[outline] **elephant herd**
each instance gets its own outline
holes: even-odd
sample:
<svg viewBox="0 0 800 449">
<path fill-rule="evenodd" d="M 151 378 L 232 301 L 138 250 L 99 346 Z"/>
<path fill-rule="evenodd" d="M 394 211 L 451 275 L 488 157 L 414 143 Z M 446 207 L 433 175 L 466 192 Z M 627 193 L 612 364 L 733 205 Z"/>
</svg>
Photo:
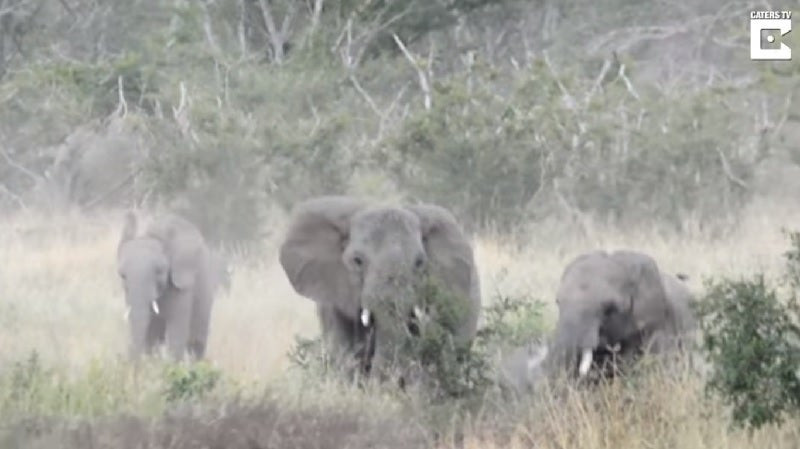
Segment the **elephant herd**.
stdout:
<svg viewBox="0 0 800 449">
<path fill-rule="evenodd" d="M 471 243 L 450 211 L 435 205 L 384 206 L 347 196 L 327 196 L 310 199 L 295 207 L 277 258 L 295 292 L 314 301 L 325 343 L 343 363 L 349 361 L 364 373 L 381 372 L 395 361 L 396 343 L 407 336 L 414 336 L 417 323 L 428 313 L 418 294 L 425 281 L 432 279 L 445 288 L 461 313 L 449 328 L 455 341 L 468 344 L 476 337 L 481 307 L 480 283 Z M 696 325 L 691 310 L 692 296 L 681 278 L 661 271 L 653 257 L 634 251 L 594 251 L 578 256 L 565 267 L 557 292 L 558 321 L 548 343 L 520 348 L 503 362 L 511 379 L 558 370 L 581 378 L 619 365 L 608 361 L 631 361 L 646 353 L 664 353 L 682 347 Z M 130 331 L 130 352 L 135 358 L 164 343 L 173 357 L 204 357 L 214 296 L 222 280 L 213 255 L 197 228 L 179 216 L 167 215 L 140 232 L 135 215 L 128 213 L 118 248 L 118 270 L 125 293 Z"/>
</svg>

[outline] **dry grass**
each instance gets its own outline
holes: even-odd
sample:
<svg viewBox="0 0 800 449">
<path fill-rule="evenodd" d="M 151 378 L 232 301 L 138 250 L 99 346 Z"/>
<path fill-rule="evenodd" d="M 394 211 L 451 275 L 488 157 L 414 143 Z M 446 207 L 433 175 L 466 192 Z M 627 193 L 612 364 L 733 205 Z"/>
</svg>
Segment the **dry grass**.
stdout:
<svg viewBox="0 0 800 449">
<path fill-rule="evenodd" d="M 119 212 L 93 216 L 68 216 L 50 220 L 34 214 L 0 218 L 0 366 L 36 350 L 47 363 L 78 373 L 94 362 L 113 359 L 124 353 L 126 341 L 122 294 L 115 271 L 114 254 L 121 220 Z M 583 393 L 537 398 L 537 405 L 505 423 L 517 427 L 510 442 L 504 442 L 494 427 L 476 422 L 465 441 L 467 448 L 515 447 L 662 448 L 795 448 L 799 436 L 797 422 L 755 433 L 752 437 L 730 430 L 723 407 L 703 395 L 702 380 L 687 374 L 677 376 L 649 375 L 631 397 L 631 388 L 613 386 L 590 395 Z M 500 238 L 477 238 L 476 250 L 485 299 L 497 293 L 512 294 L 529 293 L 550 303 L 563 265 L 578 253 L 595 248 L 637 248 L 653 254 L 667 271 L 690 273 L 692 286 L 699 291 L 705 276 L 749 274 L 760 270 L 772 276 L 778 275 L 787 242 L 780 229 L 800 224 L 800 209 L 760 200 L 758 207 L 752 207 L 733 232 L 720 237 L 688 223 L 689 232 L 681 237 L 646 229 L 624 232 L 596 225 L 580 233 L 558 223 L 535 225 L 525 235 L 521 248 L 502 243 Z M 219 299 L 215 306 L 208 358 L 231 378 L 268 384 L 281 381 L 288 365 L 286 353 L 293 344 L 295 334 L 312 335 L 318 331 L 312 303 L 293 292 L 275 258 L 276 241 L 264 242 L 263 257 L 237 261 L 230 294 Z"/>
</svg>

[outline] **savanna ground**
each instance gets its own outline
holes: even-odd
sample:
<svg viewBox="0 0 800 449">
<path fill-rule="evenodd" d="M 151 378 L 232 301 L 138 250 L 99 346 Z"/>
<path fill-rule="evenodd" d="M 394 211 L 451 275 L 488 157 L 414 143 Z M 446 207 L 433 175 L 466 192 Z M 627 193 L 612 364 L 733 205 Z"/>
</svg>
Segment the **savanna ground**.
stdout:
<svg viewBox="0 0 800 449">
<path fill-rule="evenodd" d="M 157 366 L 139 378 L 124 361 L 126 338 L 122 296 L 114 265 L 114 252 L 120 230 L 121 212 L 88 216 L 72 215 L 49 220 L 35 214 L 19 214 L 2 220 L 0 285 L 3 291 L 0 365 L 8 373 L 12 364 L 27 361 L 34 352 L 39 356 L 29 380 L 37 385 L 14 385 L 10 375 L 5 375 L 0 405 L 3 418 L 68 416 L 103 423 L 117 414 L 155 417 L 168 408 L 164 399 L 165 377 Z M 214 311 L 208 355 L 209 363 L 223 374 L 205 402 L 210 410 L 194 403 L 196 418 L 168 423 L 181 431 L 160 437 L 155 425 L 129 422 L 99 425 L 96 434 L 108 433 L 96 443 L 117 447 L 139 447 L 136 442 L 150 441 L 151 447 L 194 447 L 187 443 L 195 438 L 213 447 L 244 447 L 245 441 L 260 441 L 261 447 L 344 447 L 358 442 L 345 435 L 357 435 L 382 447 L 421 447 L 429 443 L 405 427 L 419 426 L 425 413 L 411 400 L 372 390 L 365 392 L 321 377 L 315 380 L 292 370 L 287 355 L 295 343 L 295 335 L 314 336 L 318 330 L 311 302 L 293 293 L 277 261 L 275 251 L 282 228 L 276 219 L 276 237 L 263 242 L 259 252 L 236 260 L 230 293 L 219 298 Z M 635 388 L 618 382 L 593 392 L 572 391 L 565 396 L 546 391 L 521 404 L 484 404 L 477 415 L 468 417 L 461 444 L 468 448 L 514 447 L 651 448 L 793 448 L 800 437 L 798 421 L 766 427 L 751 435 L 731 428 L 727 410 L 716 398 L 705 394 L 703 381 L 689 368 L 676 374 L 650 372 Z M 478 236 L 475 241 L 484 297 L 490 301 L 500 295 L 531 294 L 546 301 L 552 315 L 552 299 L 560 272 L 567 260 L 582 251 L 595 248 L 638 248 L 652 253 L 667 271 L 689 273 L 694 291 L 702 292 L 702 278 L 779 272 L 787 242 L 782 230 L 800 222 L 800 209 L 765 201 L 758 207 L 752 207 L 731 233 L 717 238 L 698 229 L 680 237 L 651 229 L 625 230 L 596 226 L 588 233 L 568 231 L 556 224 L 531 227 L 523 242 L 512 245 L 495 236 Z M 92 433 L 78 426 L 70 438 L 41 436 L 40 447 L 79 447 Z M 270 429 L 285 420 L 291 429 L 292 419 L 303 420 L 301 436 Z M 32 447 L 36 438 L 8 438 L 6 444 Z M 451 435 L 443 435 L 448 448 L 456 434 L 454 422 Z"/>
</svg>

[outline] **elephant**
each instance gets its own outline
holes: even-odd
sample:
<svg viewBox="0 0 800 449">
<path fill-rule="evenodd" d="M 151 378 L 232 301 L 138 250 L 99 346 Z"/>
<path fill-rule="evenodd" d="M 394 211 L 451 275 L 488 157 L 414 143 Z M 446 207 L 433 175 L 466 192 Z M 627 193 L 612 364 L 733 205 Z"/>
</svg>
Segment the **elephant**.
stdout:
<svg viewBox="0 0 800 449">
<path fill-rule="evenodd" d="M 280 263 L 291 285 L 298 294 L 314 301 L 324 340 L 342 362 L 356 361 L 365 375 L 377 371 L 382 379 L 397 373 L 391 368 L 405 369 L 402 363 L 398 363 L 397 350 L 403 340 L 419 334 L 419 327 L 424 320 L 432 319 L 444 324 L 422 301 L 421 288 L 431 279 L 446 290 L 459 313 L 447 327 L 454 342 L 469 345 L 475 336 L 481 307 L 480 286 L 471 244 L 451 213 L 443 207 L 429 204 L 409 205 L 384 205 L 348 196 L 321 196 L 304 201 L 295 207 L 287 233 L 279 251 Z M 356 372 L 354 364 L 346 363 L 351 374 Z"/>
<path fill-rule="evenodd" d="M 544 363 L 549 351 L 548 345 L 544 342 L 531 341 L 502 351 L 498 365 L 498 374 L 497 378 L 498 384 L 507 397 L 519 397 L 532 392 L 545 377 Z"/>
<path fill-rule="evenodd" d="M 637 359 L 643 353 L 657 354 L 684 347 L 685 338 L 696 326 L 691 306 L 693 296 L 680 277 L 660 271 L 655 260 L 650 256 L 639 251 L 620 250 L 614 252 L 596 251 L 583 254 L 572 260 L 563 271 L 557 294 L 558 317 L 548 356 L 548 367 L 565 367 L 569 374 L 584 378 L 596 367 L 601 375 L 613 375 L 618 367 Z"/>
<path fill-rule="evenodd" d="M 134 360 L 145 354 L 151 354 L 157 345 L 166 343 L 169 354 L 175 359 L 182 359 L 187 352 L 191 359 L 202 359 L 205 353 L 214 296 L 219 279 L 212 255 L 202 235 L 194 225 L 177 215 L 167 214 L 158 218 L 139 235 L 136 215 L 132 212 L 127 212 L 117 252 L 118 271 L 125 294 L 126 316 L 130 330 L 130 355 Z"/>
</svg>

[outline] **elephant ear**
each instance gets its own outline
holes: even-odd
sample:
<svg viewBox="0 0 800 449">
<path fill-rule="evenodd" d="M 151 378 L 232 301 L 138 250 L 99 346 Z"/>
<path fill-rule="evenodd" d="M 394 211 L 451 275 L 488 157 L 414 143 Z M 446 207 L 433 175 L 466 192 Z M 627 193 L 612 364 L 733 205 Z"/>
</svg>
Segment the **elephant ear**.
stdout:
<svg viewBox="0 0 800 449">
<path fill-rule="evenodd" d="M 474 297 L 479 289 L 475 268 L 473 251 L 470 243 L 452 214 L 444 208 L 434 205 L 425 204 L 407 207 L 420 219 L 423 241 L 433 274 L 457 293 L 466 297 Z"/>
<path fill-rule="evenodd" d="M 203 260 L 205 248 L 203 237 L 195 227 L 187 221 L 177 216 L 169 215 L 160 220 L 152 226 L 148 233 L 162 242 L 169 264 L 169 280 L 177 288 L 182 290 L 190 288 L 194 285 L 199 267 Z"/>
<path fill-rule="evenodd" d="M 632 251 L 616 251 L 610 255 L 611 258 L 624 266 L 629 276 L 625 281 L 623 289 L 627 297 L 632 298 L 632 311 L 638 327 L 644 331 L 652 331 L 670 322 L 669 315 L 669 309 L 660 271 L 654 259 L 648 255 Z"/>
<path fill-rule="evenodd" d="M 334 306 L 345 314 L 354 318 L 358 316 L 358 292 L 342 259 L 342 254 L 349 236 L 350 218 L 357 212 L 365 207 L 366 203 L 357 199 L 345 196 L 325 196 L 306 201 L 298 205 L 293 212 L 287 235 L 280 249 L 279 260 L 294 290 L 299 294 L 320 303 Z"/>
</svg>

